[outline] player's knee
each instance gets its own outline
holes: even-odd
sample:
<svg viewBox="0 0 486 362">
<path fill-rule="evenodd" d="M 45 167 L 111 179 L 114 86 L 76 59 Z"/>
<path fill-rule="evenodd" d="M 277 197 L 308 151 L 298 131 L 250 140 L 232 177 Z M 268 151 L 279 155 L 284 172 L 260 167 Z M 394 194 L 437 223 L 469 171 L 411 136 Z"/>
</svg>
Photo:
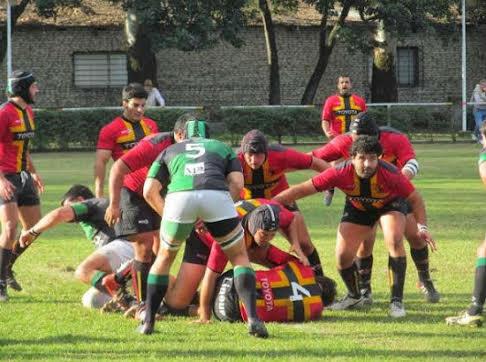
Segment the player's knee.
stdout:
<svg viewBox="0 0 486 362">
<path fill-rule="evenodd" d="M 103 293 L 102 293 L 94 288 L 90 288 L 87 292 L 85 292 L 82 298 L 82 305 L 86 308 L 94 309 L 98 309 L 100 308 L 107 302 L 111 299 L 111 297 Z"/>
<path fill-rule="evenodd" d="M 404 252 L 403 237 L 400 235 L 395 235 L 388 240 L 387 243 L 389 250 L 392 255 L 402 255 Z"/>
<path fill-rule="evenodd" d="M 89 283 L 88 271 L 87 271 L 86 267 L 82 264 L 80 264 L 76 269 L 74 274 L 75 278 L 79 280 L 84 283 Z"/>
<path fill-rule="evenodd" d="M 477 249 L 477 256 L 480 257 L 486 257 L 486 240 L 484 241 L 483 241 Z"/>
</svg>

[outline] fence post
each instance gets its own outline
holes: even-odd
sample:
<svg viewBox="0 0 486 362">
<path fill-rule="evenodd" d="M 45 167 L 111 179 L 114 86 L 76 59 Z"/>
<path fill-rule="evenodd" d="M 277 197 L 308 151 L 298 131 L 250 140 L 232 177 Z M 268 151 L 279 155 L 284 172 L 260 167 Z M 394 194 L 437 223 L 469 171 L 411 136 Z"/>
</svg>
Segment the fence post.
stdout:
<svg viewBox="0 0 486 362">
<path fill-rule="evenodd" d="M 391 127 L 391 104 L 387 104 L 387 126 L 390 127 Z"/>
</svg>

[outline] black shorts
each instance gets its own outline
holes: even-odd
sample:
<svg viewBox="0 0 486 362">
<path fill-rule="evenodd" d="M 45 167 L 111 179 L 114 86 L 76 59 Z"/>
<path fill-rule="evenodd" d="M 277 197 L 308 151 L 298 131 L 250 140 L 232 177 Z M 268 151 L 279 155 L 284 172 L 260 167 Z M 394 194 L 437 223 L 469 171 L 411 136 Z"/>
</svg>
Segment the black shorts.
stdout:
<svg viewBox="0 0 486 362">
<path fill-rule="evenodd" d="M 228 270 L 219 277 L 216 283 L 213 304 L 213 313 L 217 319 L 221 321 L 237 322 L 243 320 L 240 312 L 239 299 L 234 285 L 233 270 Z"/>
<path fill-rule="evenodd" d="M 184 253 L 183 258 L 183 262 L 192 263 L 190 264 L 206 265 L 207 263 L 210 252 L 210 248 L 203 242 L 198 238 L 197 234 L 194 229 L 186 240 Z"/>
<path fill-rule="evenodd" d="M 407 214 L 407 202 L 403 199 L 396 199 L 380 209 L 369 211 L 363 211 L 358 209 L 348 202 L 346 201 L 341 222 L 347 222 L 355 224 L 367 226 L 374 226 L 381 216 L 392 211 L 396 211 L 401 213 L 405 215 Z"/>
<path fill-rule="evenodd" d="M 406 215 L 414 213 L 413 212 L 413 210 L 411 204 L 407 201 L 405 201 L 406 205 Z"/>
<path fill-rule="evenodd" d="M 295 201 L 289 204 L 283 206 L 288 210 L 292 212 L 300 212 L 300 210 L 296 202 Z"/>
<path fill-rule="evenodd" d="M 30 173 L 26 171 L 23 171 L 19 173 L 9 174 L 5 174 L 5 178 L 11 183 L 12 183 L 15 188 L 14 194 L 11 198 L 7 199 L 0 197 L 0 205 L 15 202 L 19 207 L 26 206 L 33 206 L 40 205 L 40 201 L 39 196 L 32 177 Z"/>
<path fill-rule="evenodd" d="M 117 237 L 129 237 L 127 236 L 149 232 L 156 231 L 160 229 L 161 218 L 153 208 L 140 196 L 136 193 L 124 187 L 121 190 L 121 198 L 120 202 L 121 214 L 121 220 L 115 226 L 115 233 Z"/>
</svg>

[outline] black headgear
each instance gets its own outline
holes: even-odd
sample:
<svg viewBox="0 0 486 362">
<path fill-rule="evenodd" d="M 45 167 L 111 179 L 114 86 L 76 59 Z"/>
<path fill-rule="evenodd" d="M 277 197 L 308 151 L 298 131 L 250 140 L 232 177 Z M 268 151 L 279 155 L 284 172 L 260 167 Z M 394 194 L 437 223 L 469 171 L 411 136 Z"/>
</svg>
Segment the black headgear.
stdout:
<svg viewBox="0 0 486 362">
<path fill-rule="evenodd" d="M 18 96 L 22 98 L 25 102 L 29 104 L 33 104 L 34 102 L 30 95 L 29 89 L 31 85 L 35 82 L 35 78 L 33 77 L 32 73 L 25 71 L 19 70 L 15 70 L 8 79 L 7 86 L 7 94 L 11 97 Z"/>
<path fill-rule="evenodd" d="M 245 134 L 242 140 L 241 145 L 241 152 L 246 153 L 248 152 L 253 153 L 267 153 L 268 149 L 268 144 L 267 140 L 265 136 L 262 132 L 257 129 L 254 129 Z"/>
<path fill-rule="evenodd" d="M 279 226 L 279 213 L 274 209 L 273 209 L 272 205 L 266 204 L 267 205 L 262 205 L 249 213 L 248 218 L 248 228 L 249 232 L 253 235 L 260 229 L 267 231 L 276 231 Z"/>
<path fill-rule="evenodd" d="M 367 112 L 360 112 L 356 117 L 350 124 L 349 128 L 350 132 L 359 135 L 363 135 L 378 136 L 379 132 L 379 129 L 374 120 L 370 116 Z"/>
</svg>

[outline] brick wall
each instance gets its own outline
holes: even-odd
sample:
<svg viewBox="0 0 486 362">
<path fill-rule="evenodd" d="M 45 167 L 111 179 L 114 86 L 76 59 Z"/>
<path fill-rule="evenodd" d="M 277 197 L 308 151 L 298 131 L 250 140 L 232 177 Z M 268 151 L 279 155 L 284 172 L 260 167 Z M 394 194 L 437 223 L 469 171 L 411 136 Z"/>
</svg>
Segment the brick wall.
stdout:
<svg viewBox="0 0 486 362">
<path fill-rule="evenodd" d="M 159 82 L 167 97 L 168 105 L 258 105 L 268 103 L 268 73 L 264 38 L 261 28 L 255 27 L 246 29 L 243 35 L 246 44 L 238 50 L 225 43 L 211 49 L 197 52 L 183 52 L 171 49 L 161 50 L 158 55 L 159 69 Z M 59 28 L 52 27 L 40 28 L 19 27 L 14 34 L 14 47 L 13 52 L 14 68 L 32 69 L 38 79 L 42 92 L 38 101 L 38 107 L 66 107 L 111 106 L 120 104 L 121 88 L 91 89 L 87 90 L 74 87 L 73 76 L 73 53 L 88 51 L 124 51 L 123 33 L 121 29 Z M 460 38 L 454 37 L 446 43 L 426 35 L 419 34 L 398 42 L 399 46 L 418 46 L 420 55 L 420 84 L 416 88 L 399 88 L 399 101 L 430 101 L 438 102 L 445 101 L 450 96 L 461 96 Z M 303 90 L 317 60 L 318 36 L 317 27 L 286 27 L 278 26 L 277 31 L 281 76 L 282 104 L 299 104 Z M 357 92 L 369 98 L 369 57 L 361 53 L 348 54 L 345 46 L 337 44 L 331 57 L 329 66 L 321 82 L 315 102 L 320 104 L 323 99 L 334 91 L 336 75 L 341 72 L 351 74 Z M 469 93 L 479 79 L 486 78 L 486 25 L 481 28 L 470 28 L 468 34 L 468 65 L 467 72 Z M 0 88 L 5 89 L 5 64 L 3 64 L 0 79 Z"/>
</svg>

